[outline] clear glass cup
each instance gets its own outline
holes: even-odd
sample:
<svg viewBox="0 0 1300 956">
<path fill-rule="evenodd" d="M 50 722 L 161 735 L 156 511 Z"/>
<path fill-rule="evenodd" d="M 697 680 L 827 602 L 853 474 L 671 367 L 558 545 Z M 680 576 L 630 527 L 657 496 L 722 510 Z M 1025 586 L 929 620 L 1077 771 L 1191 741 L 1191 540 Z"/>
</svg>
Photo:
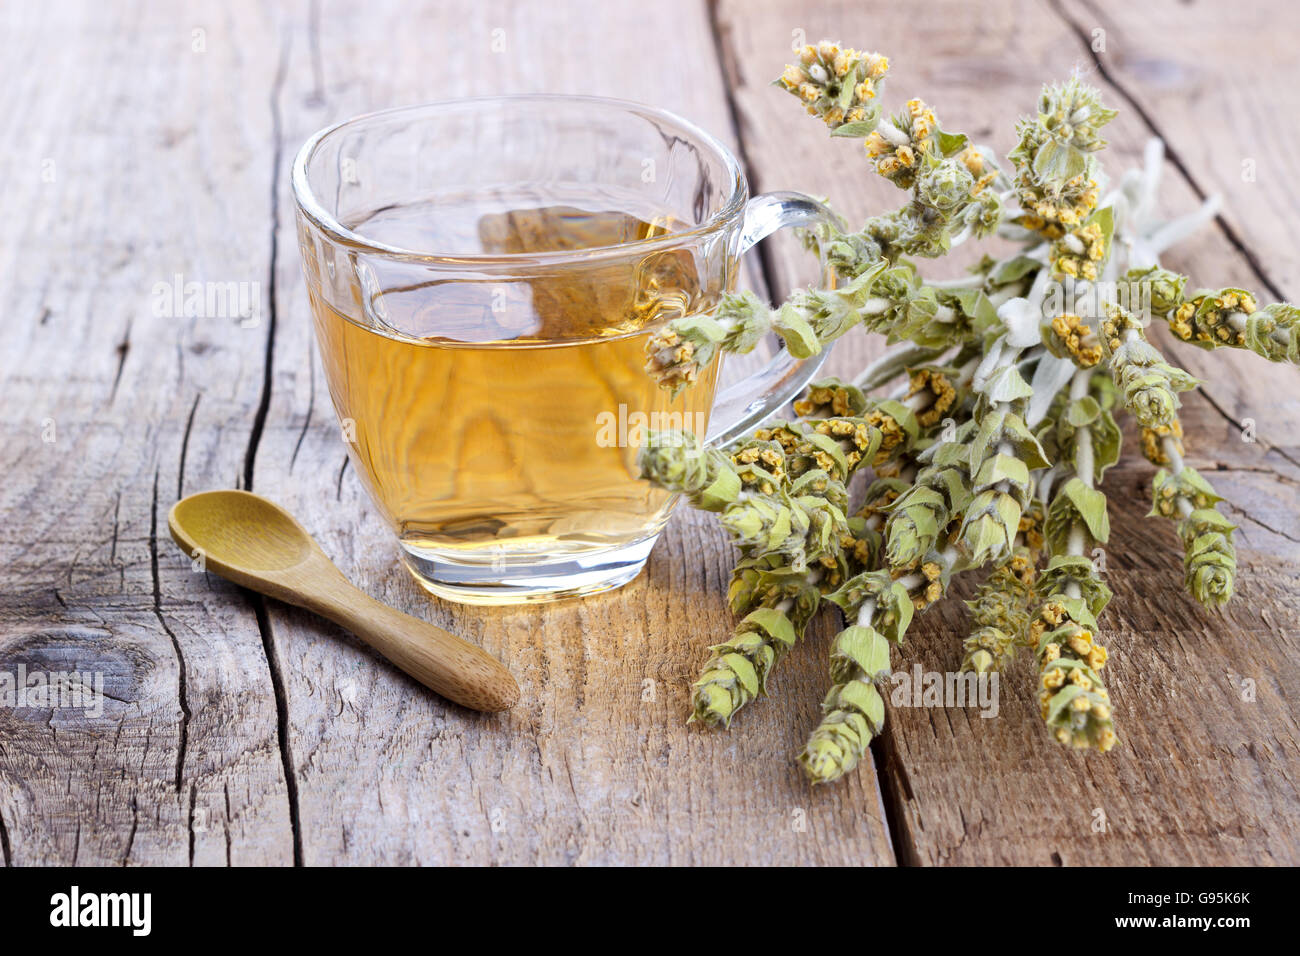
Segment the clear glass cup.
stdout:
<svg viewBox="0 0 1300 956">
<path fill-rule="evenodd" d="M 713 137 L 669 113 L 627 102 L 589 97 L 520 96 L 448 102 L 363 115 L 313 135 L 292 166 L 299 240 L 321 358 L 351 460 L 376 506 L 395 530 L 405 564 L 419 583 L 439 596 L 468 603 L 510 603 L 591 593 L 623 585 L 639 572 L 672 510 L 675 498 L 637 478 L 636 451 L 648 428 L 687 428 L 714 444 L 728 442 L 786 404 L 815 374 L 821 358 L 799 361 L 780 349 L 746 379 L 719 390 L 716 364 L 674 399 L 643 370 L 645 339 L 671 318 L 709 312 L 736 283 L 741 254 L 777 228 L 829 222 L 830 213 L 808 197 L 786 192 L 751 198 L 736 158 Z"/>
</svg>

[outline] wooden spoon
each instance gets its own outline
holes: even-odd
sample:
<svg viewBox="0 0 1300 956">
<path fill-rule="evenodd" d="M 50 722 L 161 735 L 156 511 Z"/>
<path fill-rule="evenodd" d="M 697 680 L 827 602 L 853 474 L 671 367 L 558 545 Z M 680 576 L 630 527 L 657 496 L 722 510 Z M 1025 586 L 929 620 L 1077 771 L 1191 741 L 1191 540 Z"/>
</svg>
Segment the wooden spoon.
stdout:
<svg viewBox="0 0 1300 956">
<path fill-rule="evenodd" d="M 243 587 L 312 611 L 348 629 L 411 676 L 443 696 L 469 708 L 482 711 L 506 711 L 518 701 L 519 687 L 504 666 L 482 649 L 438 627 L 398 611 L 375 600 L 350 583 L 324 553 L 309 533 L 286 511 L 263 497 L 240 490 L 217 490 L 190 495 L 172 506 L 168 521 L 172 537 L 192 558 L 201 554 L 207 568 Z"/>
</svg>

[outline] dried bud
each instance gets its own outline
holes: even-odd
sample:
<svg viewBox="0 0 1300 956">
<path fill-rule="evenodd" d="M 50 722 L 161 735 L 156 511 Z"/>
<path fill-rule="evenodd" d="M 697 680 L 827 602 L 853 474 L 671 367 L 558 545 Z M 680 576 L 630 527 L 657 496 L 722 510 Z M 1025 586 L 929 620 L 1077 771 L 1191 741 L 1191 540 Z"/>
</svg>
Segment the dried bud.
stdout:
<svg viewBox="0 0 1300 956">
<path fill-rule="evenodd" d="M 866 136 L 873 129 L 880 116 L 880 108 L 876 100 L 879 86 L 889 68 L 887 59 L 875 53 L 861 53 L 824 41 L 814 46 L 809 44 L 799 51 L 798 62 L 787 66 L 776 84 L 800 98 L 810 114 L 818 116 L 840 135 Z"/>
</svg>

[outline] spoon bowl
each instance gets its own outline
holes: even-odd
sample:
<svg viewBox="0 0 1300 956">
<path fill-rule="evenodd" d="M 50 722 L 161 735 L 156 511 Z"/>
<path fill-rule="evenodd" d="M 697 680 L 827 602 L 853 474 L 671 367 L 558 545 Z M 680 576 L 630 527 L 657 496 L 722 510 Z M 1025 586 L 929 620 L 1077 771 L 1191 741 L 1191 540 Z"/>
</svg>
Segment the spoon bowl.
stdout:
<svg viewBox="0 0 1300 956">
<path fill-rule="evenodd" d="M 202 550 L 208 562 L 262 573 L 289 569 L 310 558 L 315 547 L 314 539 L 288 512 L 261 496 L 237 490 L 222 490 L 195 494 L 177 503 L 169 514 L 169 526 L 173 536 L 183 547 Z"/>
<path fill-rule="evenodd" d="M 402 613 L 369 597 L 348 581 L 309 534 L 287 511 L 265 498 L 248 492 L 230 489 L 196 493 L 174 504 L 167 519 L 172 537 L 191 558 L 201 562 L 202 567 L 247 588 L 319 614 L 348 629 L 403 670 L 443 696 L 472 709 L 487 711 L 507 710 L 517 702 L 520 689 L 504 666 L 485 651 L 438 627 Z"/>
</svg>

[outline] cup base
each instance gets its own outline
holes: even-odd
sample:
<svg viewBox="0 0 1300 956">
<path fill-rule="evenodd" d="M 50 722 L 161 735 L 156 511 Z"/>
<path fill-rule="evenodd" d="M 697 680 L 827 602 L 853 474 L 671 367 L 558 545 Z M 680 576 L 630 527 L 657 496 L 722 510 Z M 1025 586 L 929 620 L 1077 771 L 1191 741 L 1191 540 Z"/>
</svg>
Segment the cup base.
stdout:
<svg viewBox="0 0 1300 956">
<path fill-rule="evenodd" d="M 654 535 L 629 545 L 542 560 L 532 557 L 525 563 L 515 564 L 509 561 L 466 562 L 462 556 L 401 543 L 403 563 L 419 585 L 436 596 L 459 603 L 477 605 L 503 605 L 549 602 L 613 590 L 631 581 L 640 573 L 658 537 Z"/>
</svg>

